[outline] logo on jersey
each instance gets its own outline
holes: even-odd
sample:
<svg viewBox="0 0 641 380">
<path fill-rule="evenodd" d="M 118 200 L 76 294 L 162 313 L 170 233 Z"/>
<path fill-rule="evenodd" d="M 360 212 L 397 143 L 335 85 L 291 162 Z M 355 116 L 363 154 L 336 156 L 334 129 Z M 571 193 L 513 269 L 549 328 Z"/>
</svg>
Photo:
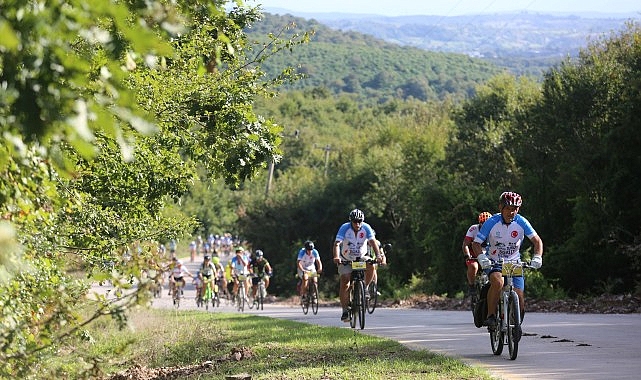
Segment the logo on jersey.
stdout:
<svg viewBox="0 0 641 380">
<path fill-rule="evenodd" d="M 359 238 L 363 238 L 365 235 L 363 231 L 360 231 L 358 235 L 359 235 Z"/>
<path fill-rule="evenodd" d="M 514 238 L 516 238 L 518 236 L 518 232 L 516 231 L 512 231 L 511 233 L 511 237 Z"/>
</svg>

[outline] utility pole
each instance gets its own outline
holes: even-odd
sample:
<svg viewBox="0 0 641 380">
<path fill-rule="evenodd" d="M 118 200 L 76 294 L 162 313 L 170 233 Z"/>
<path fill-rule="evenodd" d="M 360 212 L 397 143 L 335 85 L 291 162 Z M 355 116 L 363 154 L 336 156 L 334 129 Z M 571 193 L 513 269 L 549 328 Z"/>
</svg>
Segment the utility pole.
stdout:
<svg viewBox="0 0 641 380">
<path fill-rule="evenodd" d="M 273 176 L 274 168 L 274 164 L 275 166 L 273 159 L 270 159 L 270 160 L 268 164 L 268 175 L 265 193 L 265 197 L 267 198 L 271 187 Z"/>
<path fill-rule="evenodd" d="M 268 175 L 265 192 L 265 198 L 267 198 L 271 189 L 272 184 L 275 165 L 274 159 L 270 159 L 268 163 Z M 293 137 L 297 139 L 299 138 L 300 132 L 297 128 L 292 135 L 281 135 L 281 137 Z"/>
<path fill-rule="evenodd" d="M 330 144 L 328 144 L 324 147 L 316 147 L 316 143 L 315 145 L 315 148 L 324 150 L 325 154 L 324 155 L 325 162 L 324 171 L 324 175 L 326 178 L 328 173 L 329 157 L 330 151 L 334 150 L 332 149 Z"/>
</svg>

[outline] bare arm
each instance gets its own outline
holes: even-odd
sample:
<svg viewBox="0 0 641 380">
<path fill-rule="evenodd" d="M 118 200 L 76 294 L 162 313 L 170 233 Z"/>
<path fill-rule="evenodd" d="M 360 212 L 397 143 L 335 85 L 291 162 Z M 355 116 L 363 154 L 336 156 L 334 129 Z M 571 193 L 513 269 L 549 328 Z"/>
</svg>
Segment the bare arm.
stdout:
<svg viewBox="0 0 641 380">
<path fill-rule="evenodd" d="M 341 241 L 335 241 L 333 248 L 333 261 L 337 264 L 341 263 L 340 262 L 340 247 Z"/>
<path fill-rule="evenodd" d="M 535 235 L 530 239 L 533 244 L 534 248 L 534 256 L 542 256 L 543 254 L 543 243 L 541 238 L 537 235 Z"/>
</svg>

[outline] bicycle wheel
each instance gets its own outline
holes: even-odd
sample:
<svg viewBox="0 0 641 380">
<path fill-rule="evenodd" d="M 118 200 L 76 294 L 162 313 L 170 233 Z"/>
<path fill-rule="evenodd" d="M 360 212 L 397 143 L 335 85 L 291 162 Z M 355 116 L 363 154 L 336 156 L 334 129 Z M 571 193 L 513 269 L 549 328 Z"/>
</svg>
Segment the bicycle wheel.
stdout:
<svg viewBox="0 0 641 380">
<path fill-rule="evenodd" d="M 263 310 L 264 304 L 264 296 L 266 292 L 264 282 L 260 281 L 259 288 L 257 294 L 257 309 Z"/>
<path fill-rule="evenodd" d="M 504 345 L 504 336 L 502 330 L 501 332 L 501 327 L 500 323 L 492 329 L 489 329 L 490 338 L 492 350 L 494 355 L 499 355 L 502 353 Z M 497 307 L 495 314 L 498 318 L 501 314 L 500 307 Z"/>
<path fill-rule="evenodd" d="M 522 332 L 520 324 L 520 316 L 519 301 L 517 293 L 513 291 L 510 294 L 508 305 L 507 337 L 509 356 L 511 360 L 515 360 L 518 354 L 518 347 Z"/>
<path fill-rule="evenodd" d="M 244 310 L 245 295 L 245 291 L 244 287 L 239 285 L 238 294 L 237 292 L 236 302 L 238 311 L 243 312 Z"/>
<path fill-rule="evenodd" d="M 302 296 L 301 297 L 301 306 L 304 314 L 307 315 L 309 307 L 309 303 L 307 299 Z"/>
<path fill-rule="evenodd" d="M 311 298 L 310 303 L 311 301 L 312 310 L 314 315 L 316 315 L 317 314 L 319 305 L 318 288 L 316 283 L 312 282 L 310 285 L 310 290 L 308 298 Z"/>
<path fill-rule="evenodd" d="M 359 281 L 355 284 L 357 284 L 357 291 L 356 295 L 357 301 L 357 307 L 356 312 L 358 313 L 359 325 L 360 329 L 364 329 L 365 323 L 366 307 L 365 290 L 364 281 Z"/>
<path fill-rule="evenodd" d="M 369 284 L 368 289 L 369 295 L 369 299 L 367 299 L 367 313 L 372 314 L 376 308 L 377 304 L 377 295 L 378 297 L 377 284 L 373 281 Z"/>
<path fill-rule="evenodd" d="M 353 280 L 349 290 L 349 306 L 348 311 L 350 319 L 350 326 L 351 328 L 355 328 L 357 315 L 356 294 L 355 292 L 356 282 L 354 281 Z"/>
</svg>

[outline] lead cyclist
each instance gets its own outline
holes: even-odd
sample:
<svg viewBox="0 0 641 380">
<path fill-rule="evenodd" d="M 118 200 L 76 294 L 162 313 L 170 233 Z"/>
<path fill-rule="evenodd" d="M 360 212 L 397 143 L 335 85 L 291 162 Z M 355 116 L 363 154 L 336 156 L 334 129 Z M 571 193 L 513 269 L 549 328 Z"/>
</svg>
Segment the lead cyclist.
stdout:
<svg viewBox="0 0 641 380">
<path fill-rule="evenodd" d="M 530 265 L 536 269 L 542 266 L 543 242 L 528 220 L 518 213 L 522 204 L 522 197 L 517 192 L 503 192 L 499 198 L 499 213 L 487 219 L 477 234 L 472 244 L 472 249 L 477 256 L 478 264 L 489 274 L 490 286 L 487 297 L 488 311 L 488 317 L 482 325 L 494 328 L 498 323 L 495 313 L 502 288 L 504 283 L 504 279 L 501 273 L 501 260 L 517 262 L 521 260 L 520 248 L 525 236 L 533 243 L 534 251 Z M 514 287 L 519 297 L 519 306 L 522 318 L 524 314 L 524 277 L 514 277 Z M 484 253 L 481 244 L 487 240 L 486 254 Z"/>
</svg>

